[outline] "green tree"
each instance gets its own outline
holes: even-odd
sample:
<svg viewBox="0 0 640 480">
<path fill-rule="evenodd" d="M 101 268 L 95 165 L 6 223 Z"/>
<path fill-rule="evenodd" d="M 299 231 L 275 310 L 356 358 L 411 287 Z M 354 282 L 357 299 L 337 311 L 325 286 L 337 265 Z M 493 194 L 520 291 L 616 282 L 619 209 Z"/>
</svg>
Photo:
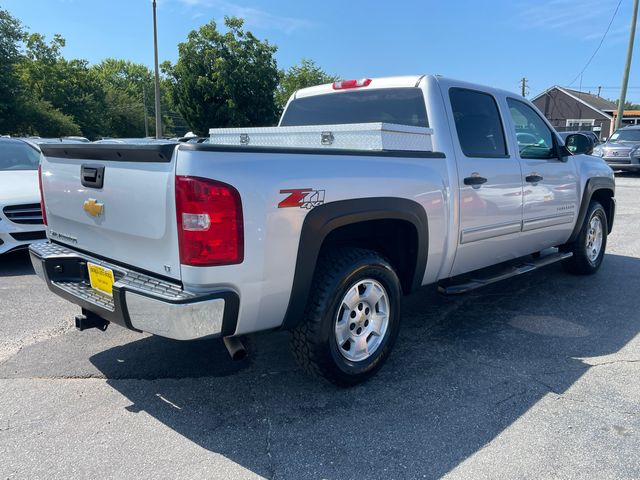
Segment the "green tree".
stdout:
<svg viewBox="0 0 640 480">
<path fill-rule="evenodd" d="M 72 135 L 81 135 L 82 131 L 71 116 L 65 114 L 52 106 L 49 102 L 39 99 L 32 99 L 25 97 L 21 99 L 20 105 L 21 113 L 17 119 L 12 133 L 16 133 L 22 135 L 33 135 L 45 137 L 58 137 Z"/>
<path fill-rule="evenodd" d="M 151 69 L 144 65 L 125 60 L 109 58 L 92 67 L 102 84 L 106 94 L 106 115 L 108 123 L 103 135 L 115 137 L 141 137 L 146 135 L 145 128 L 145 113 L 147 118 L 148 135 L 155 136 L 155 107 L 154 98 L 155 94 L 154 75 Z M 186 132 L 183 119 L 175 110 L 171 100 L 171 93 L 172 83 L 162 77 L 160 86 L 163 135 L 173 134 L 177 126 L 181 133 Z"/>
<path fill-rule="evenodd" d="M 624 109 L 627 110 L 640 110 L 640 104 L 633 103 L 629 101 L 625 101 L 624 105 Z M 613 102 L 617 107 L 619 104 L 619 99 L 614 99 L 616 100 L 608 100 Z"/>
<path fill-rule="evenodd" d="M 21 23 L 15 18 L 10 15 L 7 11 L 0 8 L 0 133 L 10 132 L 14 127 L 19 110 L 18 105 L 18 99 L 21 93 L 20 83 L 20 79 L 16 71 L 16 66 L 20 60 L 20 46 L 25 37 Z"/>
<path fill-rule="evenodd" d="M 283 110 L 290 97 L 296 90 L 322 84 L 331 83 L 339 79 L 338 76 L 328 74 L 323 70 L 312 60 L 303 58 L 299 65 L 295 65 L 291 67 L 286 71 L 282 70 L 279 74 L 279 84 L 276 93 L 276 102 L 279 112 Z"/>
<path fill-rule="evenodd" d="M 106 109 L 107 124 L 102 136 L 125 137 L 141 137 L 145 135 L 145 115 L 146 115 L 150 134 L 154 134 L 155 125 L 153 107 L 153 75 L 150 69 L 144 65 L 123 60 L 110 58 L 91 68 L 102 84 L 106 95 Z M 145 93 L 146 95 L 146 111 L 145 108 Z"/>
<path fill-rule="evenodd" d="M 51 72 L 47 69 L 65 41 L 60 37 L 56 37 L 51 45 L 46 45 L 42 36 L 27 36 L 20 22 L 9 14 L 6 10 L 0 9 L 0 131 L 4 133 L 49 136 L 80 134 L 80 129 L 71 116 L 62 112 L 49 102 L 33 92 L 45 89 L 45 80 Z M 26 55 L 33 54 L 39 49 L 38 55 L 48 61 L 37 68 L 33 64 L 33 79 L 23 77 L 25 62 L 31 62 L 35 59 Z M 26 54 L 21 52 L 26 46 Z"/>
<path fill-rule="evenodd" d="M 226 17 L 224 23 L 228 30 L 225 34 L 218 31 L 217 24 L 213 21 L 189 33 L 187 41 L 179 44 L 179 58 L 175 65 L 163 62 L 163 71 L 169 78 L 172 84 L 173 103 L 193 130 L 204 135 L 210 127 L 272 125 L 276 121 L 277 113 L 274 94 L 278 83 L 278 70 L 274 57 L 276 47 L 255 37 L 252 33 L 243 30 L 243 19 Z"/>
<path fill-rule="evenodd" d="M 182 136 L 191 130 L 186 121 L 180 113 L 174 101 L 173 91 L 174 85 L 173 81 L 165 75 L 162 75 L 160 80 L 161 102 L 163 121 L 163 128 L 165 136 Z M 153 102 L 153 98 L 148 96 L 148 101 Z"/>
<path fill-rule="evenodd" d="M 26 41 L 25 52 L 17 68 L 29 102 L 39 102 L 37 111 L 43 111 L 47 108 L 53 108 L 64 114 L 80 127 L 81 133 L 91 138 L 97 137 L 105 130 L 106 120 L 104 113 L 106 109 L 106 94 L 99 79 L 90 68 L 87 61 L 79 59 L 67 60 L 63 57 L 61 51 L 65 44 L 64 38 L 57 34 L 48 44 L 44 36 L 35 33 L 28 36 Z M 68 135 L 78 133 L 75 129 L 63 134 Z M 58 115 L 52 114 L 51 119 L 63 119 Z M 41 126 L 35 125 L 35 129 L 42 130 Z M 60 126 L 70 126 L 67 121 Z"/>
</svg>

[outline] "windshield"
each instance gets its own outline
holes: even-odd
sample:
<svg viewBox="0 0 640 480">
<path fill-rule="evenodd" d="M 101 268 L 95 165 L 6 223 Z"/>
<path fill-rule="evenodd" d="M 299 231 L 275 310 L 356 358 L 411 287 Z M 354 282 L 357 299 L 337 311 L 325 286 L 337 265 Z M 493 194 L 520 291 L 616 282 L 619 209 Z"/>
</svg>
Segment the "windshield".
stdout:
<svg viewBox="0 0 640 480">
<path fill-rule="evenodd" d="M 37 170 L 40 162 L 40 154 L 36 149 L 25 143 L 21 142 L 0 142 L 0 171 L 33 170 Z"/>
<path fill-rule="evenodd" d="M 423 127 L 428 127 L 427 115 L 422 92 L 419 88 L 394 88 L 371 90 L 364 90 L 312 96 L 300 98 L 292 101 L 286 110 L 281 121 L 281 126 L 298 126 L 344 124 L 381 122 Z"/>
<path fill-rule="evenodd" d="M 609 140 L 610 143 L 627 142 L 640 142 L 640 129 L 620 129 L 612 134 Z"/>
</svg>

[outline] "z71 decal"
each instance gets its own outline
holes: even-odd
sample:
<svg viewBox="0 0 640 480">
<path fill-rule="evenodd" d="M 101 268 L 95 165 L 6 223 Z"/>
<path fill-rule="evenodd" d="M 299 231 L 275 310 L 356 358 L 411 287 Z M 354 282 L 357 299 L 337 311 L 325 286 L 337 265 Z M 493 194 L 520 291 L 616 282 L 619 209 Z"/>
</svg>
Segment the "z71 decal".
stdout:
<svg viewBox="0 0 640 480">
<path fill-rule="evenodd" d="M 280 190 L 280 194 L 285 194 L 288 196 L 278 204 L 278 208 L 300 207 L 299 208 L 311 209 L 324 203 L 325 190 L 316 190 L 309 188 L 304 188 L 302 189 L 290 189 Z"/>
</svg>

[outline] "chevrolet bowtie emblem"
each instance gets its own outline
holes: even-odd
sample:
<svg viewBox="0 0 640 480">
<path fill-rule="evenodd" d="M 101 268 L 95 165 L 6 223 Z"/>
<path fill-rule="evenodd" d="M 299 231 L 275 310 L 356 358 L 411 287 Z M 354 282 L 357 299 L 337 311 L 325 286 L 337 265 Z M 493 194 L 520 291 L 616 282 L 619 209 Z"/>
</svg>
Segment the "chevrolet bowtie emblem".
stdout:
<svg viewBox="0 0 640 480">
<path fill-rule="evenodd" d="M 90 216 L 96 217 L 102 214 L 104 209 L 104 204 L 99 202 L 95 199 L 89 199 L 84 202 L 83 207 L 84 211 L 86 211 Z"/>
</svg>

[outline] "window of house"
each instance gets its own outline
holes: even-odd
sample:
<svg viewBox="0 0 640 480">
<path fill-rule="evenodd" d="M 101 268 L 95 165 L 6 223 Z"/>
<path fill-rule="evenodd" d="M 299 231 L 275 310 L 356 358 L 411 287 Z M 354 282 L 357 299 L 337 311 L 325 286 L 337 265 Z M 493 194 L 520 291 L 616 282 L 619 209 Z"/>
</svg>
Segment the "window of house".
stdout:
<svg viewBox="0 0 640 480">
<path fill-rule="evenodd" d="M 567 119 L 566 122 L 566 126 L 569 127 L 574 127 L 578 128 L 583 127 L 591 127 L 595 125 L 595 119 Z"/>
</svg>

